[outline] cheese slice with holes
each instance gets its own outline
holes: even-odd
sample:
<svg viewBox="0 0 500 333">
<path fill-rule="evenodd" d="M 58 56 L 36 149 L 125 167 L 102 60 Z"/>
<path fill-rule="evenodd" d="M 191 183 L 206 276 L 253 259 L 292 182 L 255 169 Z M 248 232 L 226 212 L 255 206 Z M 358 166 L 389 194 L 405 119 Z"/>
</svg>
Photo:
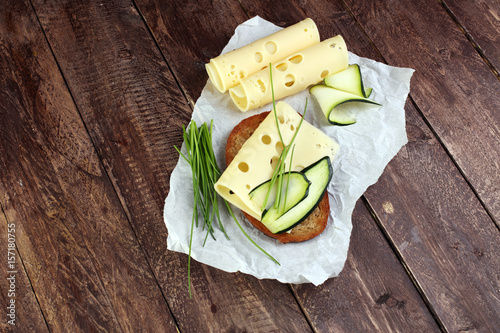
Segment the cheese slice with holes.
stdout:
<svg viewBox="0 0 500 333">
<path fill-rule="evenodd" d="M 223 93 L 238 84 L 240 80 L 253 74 L 272 63 L 279 61 L 289 55 L 315 44 L 319 43 L 320 39 L 318 30 L 313 20 L 309 18 L 304 20 L 245 46 L 241 48 L 228 52 L 210 60 L 206 67 L 207 72 L 211 81 L 218 90 Z"/>
<path fill-rule="evenodd" d="M 215 185 L 215 190 L 227 201 L 257 219 L 261 219 L 261 207 L 250 199 L 249 193 L 257 186 L 270 179 L 283 148 L 277 128 L 276 121 L 273 110 L 258 127 L 252 135 L 243 145 L 233 160 L 221 176 Z M 294 141 L 295 147 L 291 166 L 293 171 L 299 171 L 312 164 L 325 156 L 329 156 L 332 162 L 339 148 L 337 143 L 317 128 L 304 120 Z M 302 117 L 290 106 L 283 102 L 278 102 L 276 108 L 279 126 L 285 146 L 289 144 L 298 127 Z M 290 163 L 291 154 L 289 153 L 285 162 L 288 170 Z"/>
<path fill-rule="evenodd" d="M 339 35 L 319 43 L 288 56 L 284 59 L 272 64 L 273 70 L 273 86 L 276 100 L 295 94 L 305 89 L 311 85 L 316 84 L 322 80 L 328 75 L 336 73 L 346 69 L 348 66 L 348 52 L 344 39 Z M 230 94 L 232 100 L 239 110 L 244 112 L 264 105 L 272 101 L 272 97 L 270 77 L 270 69 L 267 67 L 257 73 L 241 80 L 240 84 L 234 87 L 229 90 Z"/>
</svg>

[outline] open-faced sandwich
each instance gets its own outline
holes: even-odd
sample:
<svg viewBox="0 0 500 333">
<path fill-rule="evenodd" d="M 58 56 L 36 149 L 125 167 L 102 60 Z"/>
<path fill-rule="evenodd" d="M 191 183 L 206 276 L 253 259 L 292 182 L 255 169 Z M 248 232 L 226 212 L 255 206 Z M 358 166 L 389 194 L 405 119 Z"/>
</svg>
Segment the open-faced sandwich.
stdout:
<svg viewBox="0 0 500 333">
<path fill-rule="evenodd" d="M 289 105 L 283 102 L 277 102 L 275 110 L 254 115 L 245 119 L 234 128 L 228 138 L 226 149 L 226 162 L 228 166 L 215 185 L 216 191 L 226 200 L 241 209 L 250 222 L 263 233 L 284 243 L 306 241 L 319 235 L 326 227 L 330 209 L 326 190 L 332 176 L 331 164 L 338 150 L 338 144 L 318 129 L 309 123 Z"/>
<path fill-rule="evenodd" d="M 233 129 L 228 139 L 226 149 L 226 160 L 227 168 L 215 185 L 215 189 L 220 196 L 242 210 L 247 219 L 263 233 L 284 243 L 306 241 L 319 235 L 326 227 L 330 210 L 326 190 L 332 176 L 331 164 L 338 150 L 338 144 L 318 129 L 303 120 L 300 114 L 284 102 L 279 102 L 272 111 L 258 114 L 245 119 Z M 372 90 L 363 86 L 358 65 L 348 65 L 348 52 L 344 39 L 339 35 L 320 42 L 318 29 L 310 18 L 240 48 L 214 58 L 207 65 L 207 71 L 214 86 L 221 92 L 229 91 L 231 99 L 240 111 L 245 112 L 275 101 L 312 87 L 310 91 L 315 98 L 331 124 L 347 125 L 356 123 L 355 115 L 348 110 L 333 110 L 337 105 L 352 101 L 379 104 L 367 98 Z"/>
</svg>

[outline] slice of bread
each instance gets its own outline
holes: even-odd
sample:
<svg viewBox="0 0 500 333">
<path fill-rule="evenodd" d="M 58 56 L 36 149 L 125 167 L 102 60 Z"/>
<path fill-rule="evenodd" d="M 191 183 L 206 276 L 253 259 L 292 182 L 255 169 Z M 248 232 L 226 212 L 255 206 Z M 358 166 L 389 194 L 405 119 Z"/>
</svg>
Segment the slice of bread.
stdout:
<svg viewBox="0 0 500 333">
<path fill-rule="evenodd" d="M 302 222 L 296 226 L 289 232 L 278 234 L 274 234 L 267 229 L 260 221 L 243 212 L 247 219 L 259 230 L 268 236 L 276 239 L 282 243 L 301 242 L 312 239 L 320 234 L 326 227 L 330 210 L 328 196 L 326 192 L 320 202 L 313 212 Z M 259 125 L 267 116 L 270 112 L 264 112 L 242 120 L 238 125 L 234 127 L 227 140 L 226 151 L 225 155 L 226 159 L 226 164 L 229 165 L 244 143 L 253 133 Z"/>
</svg>

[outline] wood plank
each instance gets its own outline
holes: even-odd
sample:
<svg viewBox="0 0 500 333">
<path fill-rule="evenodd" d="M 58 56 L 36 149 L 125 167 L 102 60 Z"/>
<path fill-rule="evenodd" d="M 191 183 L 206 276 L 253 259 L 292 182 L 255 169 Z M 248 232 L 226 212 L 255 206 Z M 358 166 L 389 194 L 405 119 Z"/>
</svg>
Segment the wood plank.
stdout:
<svg viewBox="0 0 500 333">
<path fill-rule="evenodd" d="M 110 182 L 106 175 L 47 44 L 30 4 L 25 1 L 2 2 L 0 9 L 0 62 L 1 66 L 0 85 L 0 166 L 3 171 L 0 175 L 0 201 L 8 221 L 15 221 L 17 230 L 16 243 L 50 331 L 67 332 L 153 330 L 171 332 L 177 331 L 168 308 Z"/>
<path fill-rule="evenodd" d="M 390 183 L 378 182 L 367 191 L 366 196 L 381 222 L 381 226 L 411 274 L 444 327 L 452 331 L 471 328 L 488 330 L 498 324 L 498 280 L 500 264 L 498 254 L 499 232 L 474 195 L 472 191 L 412 104 L 408 102 L 406 109 L 408 123 L 409 143 L 389 165 L 382 179 L 392 179 Z M 271 20 L 274 16 L 291 23 L 301 18 L 296 13 L 311 17 L 317 22 L 321 34 L 325 37 L 340 33 L 346 38 L 349 49 L 359 55 L 382 61 L 380 55 L 375 51 L 341 3 L 314 3 L 290 5 L 282 12 L 279 5 L 274 6 L 268 2 L 242 1 L 243 5 L 250 15 L 258 15 Z M 423 240 L 417 248 L 410 248 L 417 239 Z M 393 210 L 398 212 L 396 217 L 388 213 Z M 455 251 L 456 245 L 463 251 Z M 415 83 L 412 79 L 412 91 Z M 448 227 L 443 229 L 445 221 Z"/>
<path fill-rule="evenodd" d="M 167 231 L 162 218 L 163 203 L 169 189 L 169 176 L 179 157 L 173 146 L 182 144 L 181 125 L 189 122 L 191 111 L 139 14 L 131 1 L 118 1 L 97 2 L 83 4 L 78 1 L 34 1 L 34 6 L 62 71 L 106 169 L 120 197 L 138 238 L 145 251 L 181 331 L 190 332 L 217 332 L 229 330 L 240 331 L 292 331 L 309 332 L 310 328 L 287 285 L 280 284 L 275 281 L 263 281 L 241 274 L 228 274 L 197 263 L 193 264 L 193 299 L 189 299 L 187 287 L 187 256 L 167 251 L 166 246 Z M 180 12 L 172 12 L 168 2 L 162 2 L 165 17 L 181 17 Z M 184 3 L 175 8 L 192 10 L 194 5 Z M 193 39 L 190 49 L 196 50 L 197 39 Z M 171 45 L 174 50 L 188 48 Z M 176 25 L 171 19 L 164 24 Z M 179 42 L 188 36 L 181 34 Z"/>
<path fill-rule="evenodd" d="M 418 292 L 361 200 L 357 204 L 353 214 L 353 229 L 348 257 L 344 268 L 339 277 L 327 280 L 324 284 L 316 288 L 308 284 L 295 286 L 294 289 L 316 332 L 437 332 L 439 328 Z"/>
<path fill-rule="evenodd" d="M 500 27 L 498 23 L 500 20 L 500 3 L 497 1 L 491 1 L 481 0 L 472 2 L 465 0 L 448 0 L 442 1 L 444 6 L 449 10 L 451 14 L 463 28 L 468 37 L 477 45 L 479 51 L 493 67 L 496 75 L 500 77 Z"/>
<path fill-rule="evenodd" d="M 0 322 L 0 331 L 5 332 L 48 332 L 48 328 L 45 322 L 26 272 L 24 268 L 22 259 L 19 254 L 16 248 L 17 241 L 16 237 L 18 232 L 17 227 L 19 223 L 15 220 L 7 221 L 2 209 L 0 208 L 0 241 L 0 247 L 5 254 L 5 259 L 0 266 L 0 276 L 4 277 L 1 282 L 0 304 L 2 304 L 2 319 Z"/>
<path fill-rule="evenodd" d="M 362 27 L 389 64 L 417 69 L 412 80 L 411 95 L 433 130 L 442 142 L 476 192 L 495 221 L 500 226 L 500 166 L 500 146 L 497 141 L 500 136 L 500 101 L 497 94 L 500 89 L 500 82 L 477 53 L 448 14 L 438 2 L 407 2 L 374 0 L 369 3 L 349 0 L 346 3 Z"/>
<path fill-rule="evenodd" d="M 357 331 L 351 328 L 372 327 L 390 327 L 403 332 L 405 327 L 418 327 L 425 331 L 437 330 L 436 323 L 400 264 L 374 227 L 369 213 L 361 207 L 356 212 L 356 218 L 373 225 L 363 227 L 363 231 L 370 230 L 365 233 L 356 232 L 355 244 L 357 251 L 349 255 L 349 269 L 338 278 L 330 280 L 324 285 L 318 288 L 308 285 L 295 287 L 299 296 L 299 300 L 314 328 L 318 332 L 341 328 L 345 331 Z M 199 85 L 191 86 L 190 78 L 179 64 L 190 67 L 199 60 L 199 55 L 188 52 L 178 54 L 169 52 L 169 48 L 186 48 L 197 51 L 197 45 L 186 46 L 199 31 L 195 26 L 186 37 L 186 31 L 176 37 L 167 26 L 175 24 L 169 21 L 169 14 L 162 3 L 138 1 L 138 5 L 141 12 L 145 17 L 162 50 L 166 50 L 167 58 L 180 83 L 195 100 L 197 96 Z M 226 43 L 233 31 L 223 24 L 224 31 L 219 35 L 205 37 L 202 49 L 218 43 L 221 38 Z M 367 253 L 362 249 L 370 249 L 375 245 L 381 250 L 377 258 L 370 257 L 369 262 L 378 260 L 379 266 L 375 269 L 367 265 Z M 204 22 L 204 27 L 209 31 L 221 26 L 220 22 L 213 18 Z M 392 303 L 395 299 L 385 298 L 388 293 L 399 299 L 399 306 L 395 308 L 387 305 Z M 211 58 L 221 52 L 222 44 L 219 49 L 212 47 L 209 54 Z M 207 77 L 205 70 L 197 68 L 198 76 L 204 76 L 203 85 Z M 395 277 L 399 282 L 389 287 Z M 355 311 L 345 303 L 357 306 Z M 192 12 L 178 15 L 189 17 Z M 286 11 L 293 12 L 294 7 L 288 7 Z M 278 22 L 283 26 L 292 22 Z M 364 244 L 372 239 L 370 244 L 367 248 Z M 359 265 L 364 269 L 352 268 Z M 272 6 L 259 8 L 269 8 L 273 11 Z M 247 20 L 243 15 L 240 20 Z M 231 21 L 230 28 L 234 28 Z M 393 274 L 386 274 L 389 270 Z M 361 308 L 360 304 L 367 305 Z M 189 57 L 189 61 L 184 60 Z"/>
<path fill-rule="evenodd" d="M 176 0 L 172 1 L 140 0 L 136 2 L 138 9 L 144 17 L 151 32 L 154 36 L 173 72 L 183 90 L 188 93 L 187 98 L 193 104 L 200 95 L 208 79 L 204 65 L 212 58 L 219 55 L 233 34 L 236 27 L 248 18 L 237 1 L 214 1 L 200 0 L 187 2 Z"/>
</svg>

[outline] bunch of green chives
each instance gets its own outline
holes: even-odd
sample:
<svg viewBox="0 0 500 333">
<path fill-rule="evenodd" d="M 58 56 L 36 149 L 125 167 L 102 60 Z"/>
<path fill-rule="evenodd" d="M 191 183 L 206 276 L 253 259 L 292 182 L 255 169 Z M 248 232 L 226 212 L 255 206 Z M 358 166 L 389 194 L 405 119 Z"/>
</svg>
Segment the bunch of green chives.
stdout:
<svg viewBox="0 0 500 333">
<path fill-rule="evenodd" d="M 214 188 L 214 186 L 221 174 L 213 150 L 212 139 L 213 119 L 209 127 L 205 122 L 198 128 L 196 122 L 192 121 L 188 129 L 183 126 L 183 136 L 187 152 L 185 156 L 176 146 L 175 148 L 190 166 L 192 174 L 192 181 L 194 202 L 190 234 L 188 260 L 188 279 L 189 293 L 191 298 L 191 285 L 190 272 L 191 254 L 193 235 L 195 227 L 198 228 L 198 219 L 203 216 L 203 225 L 202 230 L 207 230 L 203 244 L 204 246 L 209 235 L 215 240 L 213 222 L 216 221 L 224 235 L 229 239 L 220 218 L 218 202 L 218 195 Z M 274 258 L 253 241 L 241 226 L 231 209 L 228 203 L 224 200 L 226 208 L 239 228 L 250 242 L 277 264 L 280 265 Z"/>
</svg>

